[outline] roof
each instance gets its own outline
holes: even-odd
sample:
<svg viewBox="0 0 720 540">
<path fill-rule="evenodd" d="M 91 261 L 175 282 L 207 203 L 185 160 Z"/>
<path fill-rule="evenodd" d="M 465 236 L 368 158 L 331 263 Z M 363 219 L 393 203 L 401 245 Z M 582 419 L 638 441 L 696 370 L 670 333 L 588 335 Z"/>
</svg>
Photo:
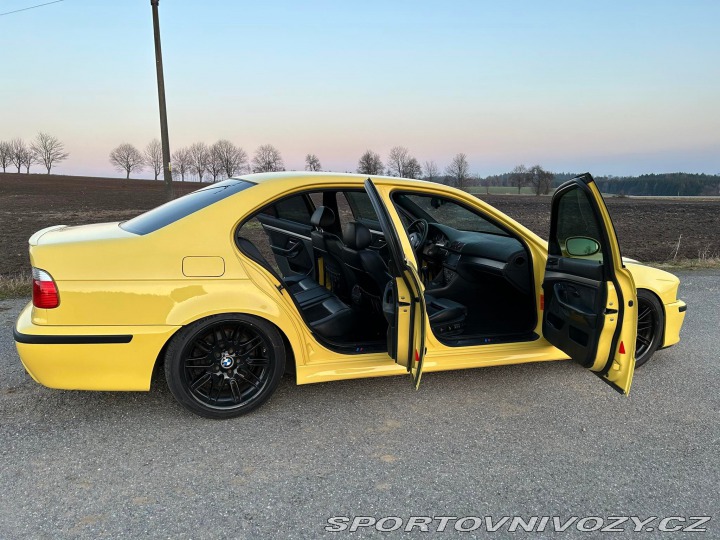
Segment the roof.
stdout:
<svg viewBox="0 0 720 540">
<path fill-rule="evenodd" d="M 237 176 L 236 179 L 247 180 L 256 183 L 265 183 L 286 180 L 291 178 L 295 178 L 309 180 L 316 180 L 327 179 L 328 181 L 342 179 L 353 179 L 362 182 L 368 178 L 384 180 L 390 180 L 394 182 L 415 182 L 432 183 L 424 180 L 417 180 L 379 175 L 371 175 L 352 173 L 322 172 L 296 171 L 282 171 L 278 172 L 255 173 Z"/>
</svg>

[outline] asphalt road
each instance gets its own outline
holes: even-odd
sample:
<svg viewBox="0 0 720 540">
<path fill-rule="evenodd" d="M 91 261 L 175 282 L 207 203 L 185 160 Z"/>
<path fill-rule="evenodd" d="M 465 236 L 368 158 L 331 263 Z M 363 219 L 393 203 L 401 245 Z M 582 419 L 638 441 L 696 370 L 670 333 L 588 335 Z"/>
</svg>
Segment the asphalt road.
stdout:
<svg viewBox="0 0 720 540">
<path fill-rule="evenodd" d="M 252 415 L 230 421 L 208 421 L 187 413 L 175 403 L 160 377 L 150 393 L 97 393 L 48 390 L 34 383 L 21 367 L 11 337 L 11 327 L 23 301 L 0 301 L 0 538 L 311 538 L 348 535 L 323 531 L 330 516 L 431 516 L 490 516 L 499 521 L 503 516 L 600 516 L 712 516 L 705 534 L 676 532 L 668 536 L 720 538 L 719 376 L 720 272 L 683 272 L 680 296 L 690 305 L 680 345 L 658 353 L 636 376 L 631 397 L 625 399 L 578 366 L 564 362 L 428 374 L 416 393 L 404 377 L 342 382 L 298 387 L 287 377 L 272 400 Z M 484 527 L 463 535 L 495 538 L 553 536 L 546 533 L 488 533 Z M 598 537 L 571 527 L 557 538 Z M 447 536 L 457 535 L 450 520 Z M 608 534 L 613 537 L 633 536 L 628 532 Z M 363 536 L 378 532 L 368 527 Z"/>
</svg>

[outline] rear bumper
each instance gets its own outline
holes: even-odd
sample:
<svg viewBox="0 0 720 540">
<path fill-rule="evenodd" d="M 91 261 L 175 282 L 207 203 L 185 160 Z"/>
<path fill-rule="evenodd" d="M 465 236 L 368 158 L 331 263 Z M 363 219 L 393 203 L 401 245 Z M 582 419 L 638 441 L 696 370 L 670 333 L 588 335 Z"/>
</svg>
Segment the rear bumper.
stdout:
<svg viewBox="0 0 720 540">
<path fill-rule="evenodd" d="M 24 367 L 36 382 L 51 388 L 81 390 L 149 390 L 152 372 L 157 358 L 164 345 L 179 327 L 171 326 L 49 326 L 33 324 L 31 318 L 32 305 L 28 304 L 19 317 L 13 332 L 19 356 Z"/>
<path fill-rule="evenodd" d="M 665 315 L 665 325 L 664 338 L 662 348 L 666 348 L 679 342 L 680 338 L 680 333 L 684 320 L 687 308 L 685 302 L 681 301 L 677 301 L 672 303 L 664 305 Z"/>
</svg>

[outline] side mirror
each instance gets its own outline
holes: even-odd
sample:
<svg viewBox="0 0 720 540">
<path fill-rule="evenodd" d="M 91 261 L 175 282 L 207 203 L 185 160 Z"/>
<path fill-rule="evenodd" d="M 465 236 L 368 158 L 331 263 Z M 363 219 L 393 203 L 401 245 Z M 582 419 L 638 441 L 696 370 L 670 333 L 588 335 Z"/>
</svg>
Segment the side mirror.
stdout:
<svg viewBox="0 0 720 540">
<path fill-rule="evenodd" d="M 566 240 L 565 250 L 571 256 L 590 256 L 599 252 L 601 245 L 595 240 L 588 237 L 571 237 Z"/>
</svg>

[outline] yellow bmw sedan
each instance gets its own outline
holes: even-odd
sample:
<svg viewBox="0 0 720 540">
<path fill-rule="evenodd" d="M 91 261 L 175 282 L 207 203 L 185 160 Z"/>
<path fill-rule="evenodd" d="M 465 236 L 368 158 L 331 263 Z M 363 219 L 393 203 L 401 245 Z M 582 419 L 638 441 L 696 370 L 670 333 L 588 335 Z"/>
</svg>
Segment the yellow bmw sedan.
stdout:
<svg viewBox="0 0 720 540">
<path fill-rule="evenodd" d="M 423 372 L 567 359 L 580 363 L 617 391 L 628 394 L 635 368 L 648 360 L 657 349 L 677 344 L 687 305 L 677 299 L 678 278 L 668 273 L 622 258 L 610 216 L 592 177 L 586 173 L 563 184 L 552 197 L 550 239 L 546 242 L 514 220 L 465 191 L 425 181 L 343 174 L 286 172 L 249 175 L 210 185 L 125 222 L 69 227 L 59 225 L 40 230 L 29 239 L 34 296 L 17 321 L 14 336 L 20 358 L 33 379 L 47 387 L 65 389 L 147 391 L 155 365 L 164 364 L 168 385 L 177 401 L 192 412 L 211 418 L 229 418 L 249 412 L 269 399 L 286 369 L 295 373 L 297 384 L 356 378 L 409 374 L 416 388 Z"/>
</svg>

